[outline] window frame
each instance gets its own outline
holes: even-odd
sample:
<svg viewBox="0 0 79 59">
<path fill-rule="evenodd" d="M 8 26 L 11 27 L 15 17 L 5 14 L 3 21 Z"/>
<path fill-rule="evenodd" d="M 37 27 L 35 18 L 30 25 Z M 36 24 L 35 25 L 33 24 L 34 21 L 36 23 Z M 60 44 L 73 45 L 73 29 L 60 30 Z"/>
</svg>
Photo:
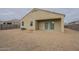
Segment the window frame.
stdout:
<svg viewBox="0 0 79 59">
<path fill-rule="evenodd" d="M 24 21 L 22 21 L 22 26 L 24 26 Z"/>
<path fill-rule="evenodd" d="M 33 26 L 33 21 L 31 21 L 30 24 L 30 26 Z"/>
</svg>

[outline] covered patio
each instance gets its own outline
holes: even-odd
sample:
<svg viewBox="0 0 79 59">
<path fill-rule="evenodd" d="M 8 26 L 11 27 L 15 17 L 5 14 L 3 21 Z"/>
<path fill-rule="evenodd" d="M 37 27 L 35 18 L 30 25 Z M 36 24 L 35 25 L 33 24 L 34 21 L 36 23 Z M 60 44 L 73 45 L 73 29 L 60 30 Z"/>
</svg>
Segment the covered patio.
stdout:
<svg viewBox="0 0 79 59">
<path fill-rule="evenodd" d="M 61 31 L 61 18 L 58 18 L 54 19 L 44 19 L 36 20 L 35 22 L 35 26 L 36 30 L 40 30 L 53 31 Z"/>
</svg>

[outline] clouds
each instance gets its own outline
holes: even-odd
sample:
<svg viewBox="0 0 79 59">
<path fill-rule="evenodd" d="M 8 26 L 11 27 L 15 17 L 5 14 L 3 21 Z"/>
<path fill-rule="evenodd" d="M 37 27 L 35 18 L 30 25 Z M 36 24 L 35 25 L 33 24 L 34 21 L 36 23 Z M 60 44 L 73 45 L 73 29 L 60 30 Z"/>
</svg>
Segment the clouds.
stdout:
<svg viewBox="0 0 79 59">
<path fill-rule="evenodd" d="M 2 12 L 4 13 L 0 13 L 1 16 L 13 15 L 15 15 L 15 13 L 13 12 L 4 12 L 6 13 Z"/>
<path fill-rule="evenodd" d="M 4 20 L 15 19 L 20 19 L 26 14 L 29 9 L 21 8 L 1 8 L 0 11 L 0 20 Z"/>
<path fill-rule="evenodd" d="M 4 16 L 5 15 L 13 15 L 14 13 L 15 12 L 8 10 L 10 9 L 7 9 L 3 8 L 5 9 L 0 9 L 0 15 Z"/>
</svg>

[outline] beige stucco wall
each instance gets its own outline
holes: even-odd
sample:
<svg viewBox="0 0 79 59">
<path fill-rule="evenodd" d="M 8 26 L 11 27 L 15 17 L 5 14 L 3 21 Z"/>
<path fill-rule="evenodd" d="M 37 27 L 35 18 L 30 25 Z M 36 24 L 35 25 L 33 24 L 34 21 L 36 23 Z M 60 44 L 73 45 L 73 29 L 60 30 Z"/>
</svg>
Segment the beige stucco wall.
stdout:
<svg viewBox="0 0 79 59">
<path fill-rule="evenodd" d="M 46 19 L 50 19 L 61 18 L 61 20 L 57 21 L 58 22 L 54 24 L 57 24 L 54 26 L 56 26 L 55 30 L 58 31 L 62 31 L 63 33 L 64 29 L 64 15 L 55 14 L 46 12 L 39 10 L 38 11 L 32 12 L 31 12 L 27 15 L 24 17 L 22 21 L 24 21 L 24 27 L 29 30 L 30 29 L 36 30 L 34 29 L 36 29 L 35 26 L 36 26 L 35 23 L 36 25 L 35 20 L 41 20 L 44 19 L 42 20 Z M 33 26 L 30 26 L 30 22 L 33 21 Z M 21 25 L 21 27 L 22 27 L 22 26 Z"/>
<path fill-rule="evenodd" d="M 54 31 L 61 31 L 61 20 L 55 20 L 55 23 L 54 27 L 55 27 Z"/>
</svg>

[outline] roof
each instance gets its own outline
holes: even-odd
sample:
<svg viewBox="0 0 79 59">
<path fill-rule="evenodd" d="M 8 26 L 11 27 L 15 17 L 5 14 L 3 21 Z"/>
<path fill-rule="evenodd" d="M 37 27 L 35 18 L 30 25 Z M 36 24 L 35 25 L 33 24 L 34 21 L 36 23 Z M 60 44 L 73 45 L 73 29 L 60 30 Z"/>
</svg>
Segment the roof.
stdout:
<svg viewBox="0 0 79 59">
<path fill-rule="evenodd" d="M 32 12 L 39 10 L 44 11 L 50 13 L 61 15 L 65 17 L 65 14 L 54 12 L 50 11 L 37 8 L 33 8 L 32 10 L 25 15 L 22 19 L 26 16 Z"/>
<path fill-rule="evenodd" d="M 0 23 L 3 22 L 19 22 L 21 20 L 13 19 L 15 20 L 10 20 L 4 21 L 0 21 Z"/>
<path fill-rule="evenodd" d="M 62 15 L 65 16 L 64 14 L 56 12 L 54 12 L 42 9 L 37 8 L 33 8 L 35 9 L 32 9 L 32 11 L 35 10 L 39 10 L 51 13 L 56 14 Z"/>
</svg>

